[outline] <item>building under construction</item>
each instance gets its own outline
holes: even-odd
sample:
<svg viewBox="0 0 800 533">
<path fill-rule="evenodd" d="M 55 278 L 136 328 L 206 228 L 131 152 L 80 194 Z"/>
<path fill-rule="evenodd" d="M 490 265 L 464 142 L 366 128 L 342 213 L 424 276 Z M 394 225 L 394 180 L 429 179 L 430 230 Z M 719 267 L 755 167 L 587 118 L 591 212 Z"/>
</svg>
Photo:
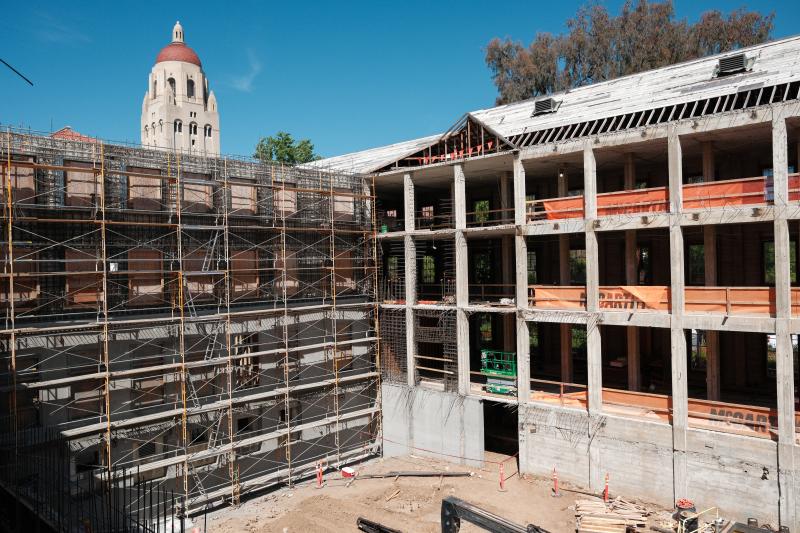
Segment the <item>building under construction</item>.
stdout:
<svg viewBox="0 0 800 533">
<path fill-rule="evenodd" d="M 689 498 L 703 509 L 716 505 L 729 516 L 750 517 L 800 530 L 800 388 L 797 337 L 800 332 L 800 281 L 797 273 L 800 231 L 800 38 L 796 37 L 574 89 L 550 96 L 467 113 L 446 133 L 324 160 L 325 167 L 375 174 L 380 262 L 383 441 L 385 454 L 434 453 L 480 464 L 487 449 L 519 454 L 520 472 L 559 477 L 600 492 L 608 475 L 612 490 L 672 507 L 677 498 Z"/>
<path fill-rule="evenodd" d="M 96 478 L 120 493 L 125 514 L 139 495 L 130 480 L 173 491 L 187 512 L 309 474 L 319 459 L 332 465 L 374 455 L 429 454 L 480 465 L 487 450 L 517 455 L 521 474 L 553 475 L 599 493 L 608 478 L 612 493 L 633 495 L 670 507 L 681 497 L 736 518 L 750 517 L 800 530 L 800 279 L 800 38 L 794 37 L 499 107 L 467 113 L 445 133 L 291 168 L 9 132 L 4 143 L 3 397 L 11 416 L 3 440 L 4 488 L 35 504 L 39 516 L 49 513 L 34 489 L 41 477 L 25 469 L 51 427 L 69 450 L 69 468 L 59 468 L 74 504 Z"/>
<path fill-rule="evenodd" d="M 129 514 L 139 531 L 149 531 L 168 509 L 129 488 L 142 483 L 178 499 L 182 517 L 221 501 L 238 501 L 241 495 L 310 475 L 321 460 L 324 467 L 344 464 L 378 453 L 379 409 L 376 297 L 378 292 L 371 178 L 340 171 L 295 168 L 238 159 L 191 156 L 169 151 L 121 146 L 71 134 L 47 136 L 9 130 L 2 133 L 3 217 L 2 258 L 2 412 L 10 414 L 2 429 L 2 485 L 55 529 L 72 531 L 81 524 L 93 531 L 135 529 L 120 522 L 90 522 L 103 513 L 85 503 L 96 479 L 116 480 L 102 490 L 126 489 L 114 497 L 114 515 Z M 44 455 L 52 438 L 64 444 L 67 454 Z M 144 522 L 138 511 L 157 506 Z"/>
</svg>

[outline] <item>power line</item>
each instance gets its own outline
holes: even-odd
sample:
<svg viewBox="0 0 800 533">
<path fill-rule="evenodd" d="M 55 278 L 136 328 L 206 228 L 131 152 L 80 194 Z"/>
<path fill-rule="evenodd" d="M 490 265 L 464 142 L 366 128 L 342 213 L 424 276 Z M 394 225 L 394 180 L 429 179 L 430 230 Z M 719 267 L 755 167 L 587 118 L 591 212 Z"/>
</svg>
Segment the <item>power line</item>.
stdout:
<svg viewBox="0 0 800 533">
<path fill-rule="evenodd" d="M 33 82 L 16 69 L 0 57 L 0 62 L 1 62 L 5 65 L 29 84 L 32 86 L 34 85 Z"/>
</svg>

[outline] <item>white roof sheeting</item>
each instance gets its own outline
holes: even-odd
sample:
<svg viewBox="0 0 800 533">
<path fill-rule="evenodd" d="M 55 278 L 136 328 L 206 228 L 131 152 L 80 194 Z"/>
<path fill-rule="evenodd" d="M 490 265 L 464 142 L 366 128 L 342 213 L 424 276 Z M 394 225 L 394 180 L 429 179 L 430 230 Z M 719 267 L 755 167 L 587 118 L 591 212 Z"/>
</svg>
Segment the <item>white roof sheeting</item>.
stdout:
<svg viewBox="0 0 800 533">
<path fill-rule="evenodd" d="M 707 98 L 730 94 L 742 88 L 751 88 L 800 80 L 800 36 L 798 36 L 656 69 L 549 95 L 561 105 L 556 112 L 532 117 L 535 99 L 472 112 L 473 117 L 506 138 L 519 134 L 572 124 L 590 119 L 594 120 Z M 719 58 L 740 53 L 755 60 L 751 71 L 719 78 L 713 77 Z"/>
<path fill-rule="evenodd" d="M 415 153 L 437 141 L 443 134 L 438 134 L 384 146 L 332 157 L 308 163 L 304 166 L 356 173 L 369 173 Z"/>
<path fill-rule="evenodd" d="M 643 72 L 524 101 L 471 112 L 470 116 L 506 139 L 521 134 L 610 117 L 734 93 L 738 91 L 791 82 L 800 80 L 800 35 L 784 39 Z M 372 172 L 419 151 L 441 139 L 441 134 L 325 159 L 310 164 L 315 166 L 362 173 Z M 754 60 L 751 71 L 719 78 L 713 76 L 720 58 L 741 53 Z M 535 101 L 549 96 L 560 104 L 556 112 L 532 117 Z"/>
</svg>

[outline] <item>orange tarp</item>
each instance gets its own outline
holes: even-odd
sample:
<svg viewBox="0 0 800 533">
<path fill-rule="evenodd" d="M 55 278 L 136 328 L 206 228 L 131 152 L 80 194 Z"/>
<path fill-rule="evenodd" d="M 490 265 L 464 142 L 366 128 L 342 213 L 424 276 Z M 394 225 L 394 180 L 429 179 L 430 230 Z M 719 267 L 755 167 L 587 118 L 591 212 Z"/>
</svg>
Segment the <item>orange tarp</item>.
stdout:
<svg viewBox="0 0 800 533">
<path fill-rule="evenodd" d="M 536 390 L 530 392 L 530 399 L 533 401 L 544 402 L 554 404 L 558 404 L 564 406 L 580 408 L 586 408 L 588 404 L 587 393 L 586 391 L 581 391 L 561 394 L 542 391 L 534 391 Z"/>
<path fill-rule="evenodd" d="M 584 286 L 543 286 L 537 285 L 529 287 L 529 297 L 530 305 L 539 308 L 574 309 L 585 309 L 586 292 Z"/>
<path fill-rule="evenodd" d="M 597 206 L 598 216 L 604 216 L 618 214 L 627 214 L 653 212 L 669 212 L 669 206 L 668 191 L 666 187 L 654 188 L 603 193 L 597 195 Z"/>
<path fill-rule="evenodd" d="M 701 312 L 731 314 L 741 314 L 770 316 L 775 314 L 775 297 L 774 288 L 768 287 L 685 287 L 685 312 Z"/>
<path fill-rule="evenodd" d="M 616 389 L 608 389 L 604 388 L 602 391 L 602 399 L 604 404 L 615 406 L 633 407 L 645 411 L 648 416 L 655 417 L 665 421 L 669 421 L 672 404 L 672 397 L 665 395 L 631 391 Z"/>
<path fill-rule="evenodd" d="M 601 309 L 670 311 L 670 290 L 668 286 L 600 286 L 599 305 Z"/>
<path fill-rule="evenodd" d="M 777 429 L 777 410 L 765 407 L 733 404 L 707 400 L 688 398 L 688 405 L 689 416 L 692 426 L 709 426 L 717 430 L 759 436 L 765 438 L 771 438 L 770 429 Z M 800 429 L 800 413 L 795 412 L 795 427 Z"/>
<path fill-rule="evenodd" d="M 749 178 L 716 182 L 683 185 L 683 209 L 709 208 L 736 205 L 765 204 L 765 178 L 761 177 Z"/>
<path fill-rule="evenodd" d="M 788 195 L 790 201 L 795 201 L 800 200 L 800 174 L 789 174 L 788 187 L 789 191 Z"/>
<path fill-rule="evenodd" d="M 557 198 L 541 201 L 546 213 L 546 218 L 550 220 L 576 218 L 583 218 L 584 214 L 584 209 L 583 196 L 572 196 L 574 197 Z"/>
</svg>

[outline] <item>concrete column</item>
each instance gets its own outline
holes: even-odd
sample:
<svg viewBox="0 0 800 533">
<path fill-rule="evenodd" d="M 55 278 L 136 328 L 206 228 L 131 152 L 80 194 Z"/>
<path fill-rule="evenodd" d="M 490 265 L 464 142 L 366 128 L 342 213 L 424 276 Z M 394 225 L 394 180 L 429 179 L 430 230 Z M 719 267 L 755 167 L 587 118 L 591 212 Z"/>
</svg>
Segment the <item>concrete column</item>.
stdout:
<svg viewBox="0 0 800 533">
<path fill-rule="evenodd" d="M 405 283 L 406 315 L 406 338 L 407 374 L 407 381 L 409 386 L 416 386 L 416 355 L 415 322 L 414 312 L 412 307 L 416 302 L 417 265 L 416 260 L 416 248 L 414 240 L 410 235 L 405 235 L 404 241 Z M 415 193 L 412 173 L 405 173 L 403 177 L 404 193 L 405 231 L 410 232 L 415 230 Z"/>
<path fill-rule="evenodd" d="M 416 248 L 414 240 L 410 235 L 405 235 L 404 240 L 405 264 L 405 287 L 406 309 L 406 338 L 407 374 L 408 385 L 413 387 L 416 383 L 416 352 L 415 329 L 415 322 L 413 306 L 416 301 Z"/>
<path fill-rule="evenodd" d="M 528 322 L 522 318 L 516 318 L 516 347 L 517 371 L 518 402 L 522 404 L 528 401 L 530 396 L 530 335 Z"/>
<path fill-rule="evenodd" d="M 671 294 L 672 305 L 671 314 L 671 346 L 673 415 L 672 419 L 673 433 L 673 469 L 674 499 L 687 496 L 688 484 L 687 459 L 688 400 L 687 377 L 687 359 L 686 342 L 683 328 L 684 296 L 684 245 L 680 218 L 674 214 L 682 211 L 682 155 L 679 137 L 674 127 L 669 133 L 668 142 L 670 203 L 673 214 L 670 218 L 670 234 Z"/>
<path fill-rule="evenodd" d="M 415 199 L 413 179 L 411 173 L 405 173 L 403 177 L 404 191 L 405 230 L 406 231 L 413 231 L 415 228 L 415 222 L 414 218 L 415 212 Z"/>
<path fill-rule="evenodd" d="M 596 199 L 597 189 L 596 162 L 592 146 L 587 142 L 584 146 L 584 217 L 587 222 L 585 234 L 586 274 L 586 306 L 589 317 L 587 324 L 587 356 L 588 398 L 590 414 L 602 412 L 602 372 L 601 337 L 597 312 L 599 311 L 599 252 L 597 235 L 591 222 L 597 218 L 597 203 Z"/>
<path fill-rule="evenodd" d="M 455 220 L 455 230 L 466 229 L 466 203 L 465 180 L 465 176 L 463 166 L 459 164 L 453 166 L 454 174 L 454 198 Z"/>
<path fill-rule="evenodd" d="M 526 183 L 525 170 L 519 155 L 515 153 L 513 163 L 513 179 L 514 211 L 514 218 L 516 226 L 521 226 L 526 224 Z"/>
<path fill-rule="evenodd" d="M 594 220 L 597 216 L 597 187 L 596 162 L 593 150 L 591 145 L 588 141 L 584 146 L 583 154 L 584 164 L 584 218 L 587 220 Z"/>
<path fill-rule="evenodd" d="M 790 236 L 785 207 L 788 203 L 788 152 L 786 122 L 784 117 L 779 114 L 772 119 L 772 143 L 775 216 L 774 228 L 776 316 L 776 371 L 778 430 L 778 456 L 780 495 L 779 512 L 781 525 L 796 527 L 800 518 L 796 513 L 795 491 L 796 467 L 795 463 L 794 382 L 793 354 L 790 330 L 791 308 Z"/>
<path fill-rule="evenodd" d="M 527 243 L 524 235 L 519 234 L 520 227 L 526 223 L 526 204 L 525 171 L 518 154 L 515 153 L 513 167 L 513 196 L 514 218 L 517 229 L 513 238 L 515 247 L 515 300 L 517 311 L 515 315 L 516 327 L 516 345 L 518 400 L 520 404 L 528 402 L 530 394 L 530 359 L 529 326 L 525 318 L 525 312 L 528 308 L 528 286 Z"/>
<path fill-rule="evenodd" d="M 466 227 L 466 204 L 465 177 L 462 165 L 456 163 L 453 167 L 454 173 L 454 183 L 455 237 L 456 303 L 457 308 L 456 317 L 458 353 L 458 390 L 460 394 L 465 395 L 469 393 L 470 379 L 470 363 L 469 326 L 468 317 L 464 308 L 469 305 L 468 285 L 469 281 L 468 252 L 467 242 L 463 232 Z"/>
<path fill-rule="evenodd" d="M 682 201 L 683 197 L 682 182 L 682 151 L 679 137 L 675 128 L 672 128 L 668 137 L 668 159 L 669 181 L 669 192 L 670 210 L 672 214 L 677 214 L 683 211 Z"/>
<path fill-rule="evenodd" d="M 632 391 L 641 391 L 641 361 L 639 328 L 629 325 L 626 329 L 627 345 L 627 365 L 628 389 Z M 625 235 L 625 266 L 626 284 L 630 286 L 638 285 L 638 258 L 637 251 L 636 230 L 626 230 Z M 625 156 L 624 175 L 624 190 L 635 190 L 636 180 L 635 161 L 632 153 L 628 152 Z"/>
<path fill-rule="evenodd" d="M 720 400 L 720 366 L 719 331 L 706 330 L 707 360 L 706 374 L 707 388 L 707 399 L 712 400 Z M 716 226 L 706 224 L 703 228 L 704 242 L 704 270 L 706 286 L 717 286 Z M 702 144 L 702 169 L 704 182 L 710 182 L 715 181 L 715 159 L 713 143 L 708 141 Z"/>
<path fill-rule="evenodd" d="M 592 224 L 588 224 L 585 234 L 586 274 L 586 295 L 588 312 L 597 312 L 599 307 L 599 253 L 597 237 Z M 587 222 L 596 219 L 597 215 L 596 200 L 597 185 L 596 180 L 596 162 L 591 145 L 587 143 L 584 149 L 584 190 L 585 218 Z"/>
<path fill-rule="evenodd" d="M 587 323 L 587 360 L 588 408 L 590 415 L 597 414 L 602 412 L 602 375 L 601 336 L 599 326 L 599 316 L 596 314 L 590 314 Z"/>
</svg>

